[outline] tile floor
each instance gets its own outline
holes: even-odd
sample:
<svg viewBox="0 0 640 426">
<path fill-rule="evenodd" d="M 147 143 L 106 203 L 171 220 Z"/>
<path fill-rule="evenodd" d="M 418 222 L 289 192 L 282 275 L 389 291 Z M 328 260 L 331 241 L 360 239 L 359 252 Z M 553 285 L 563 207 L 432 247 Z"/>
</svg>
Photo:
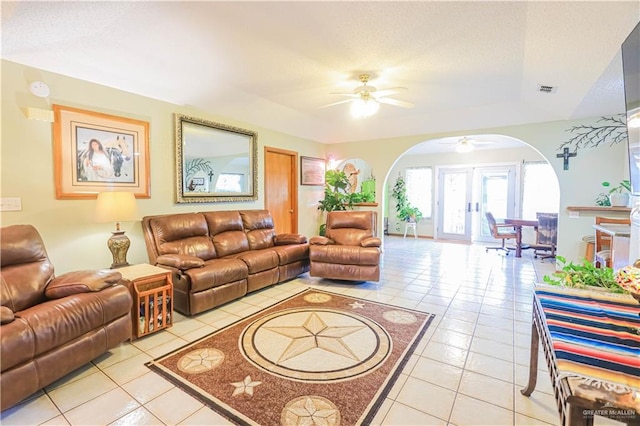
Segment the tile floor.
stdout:
<svg viewBox="0 0 640 426">
<path fill-rule="evenodd" d="M 552 271 L 554 262 L 535 260 L 528 251 L 519 259 L 491 251 L 487 254 L 483 246 L 435 242 L 431 240 L 394 237 L 386 237 L 381 281 L 355 285 L 343 285 L 310 277 L 306 274 L 295 280 L 268 288 L 208 312 L 189 318 L 175 313 L 173 328 L 118 347 L 58 381 L 0 416 L 0 424 L 7 425 L 224 425 L 229 422 L 145 367 L 144 363 L 310 286 L 437 314 L 436 318 L 379 411 L 374 423 L 384 425 L 558 425 L 555 402 L 546 368 L 541 360 L 537 390 L 528 399 L 518 392 L 527 382 L 533 284 Z M 602 418 L 596 418 L 596 425 L 616 423 Z"/>
</svg>

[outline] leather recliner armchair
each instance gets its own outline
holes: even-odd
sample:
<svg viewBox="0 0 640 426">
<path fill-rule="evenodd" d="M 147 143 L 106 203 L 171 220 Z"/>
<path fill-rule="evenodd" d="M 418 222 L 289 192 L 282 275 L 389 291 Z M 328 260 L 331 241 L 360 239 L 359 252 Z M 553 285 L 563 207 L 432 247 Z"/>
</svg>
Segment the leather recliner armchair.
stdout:
<svg viewBox="0 0 640 426">
<path fill-rule="evenodd" d="M 379 281 L 380 273 L 380 252 L 381 240 L 376 235 L 376 212 L 370 211 L 335 211 L 327 213 L 326 231 L 325 236 L 314 236 L 309 240 L 310 275 L 325 278 L 352 281 Z"/>
<path fill-rule="evenodd" d="M 70 272 L 54 277 L 54 269 L 49 259 L 40 235 L 34 227 L 29 225 L 14 225 L 0 228 L 0 348 L 1 370 L 0 379 L 1 411 L 11 407 L 26 397 L 92 360 L 131 337 L 131 311 L 132 299 L 127 283 L 119 272 L 111 270 Z"/>
</svg>

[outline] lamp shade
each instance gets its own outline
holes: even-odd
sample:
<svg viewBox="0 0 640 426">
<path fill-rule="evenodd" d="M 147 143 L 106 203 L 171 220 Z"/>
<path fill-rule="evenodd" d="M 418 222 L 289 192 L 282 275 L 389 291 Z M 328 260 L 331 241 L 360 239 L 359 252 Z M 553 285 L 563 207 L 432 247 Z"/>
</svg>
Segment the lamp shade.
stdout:
<svg viewBox="0 0 640 426">
<path fill-rule="evenodd" d="M 95 217 L 97 222 L 116 222 L 133 221 L 138 219 L 137 206 L 134 193 L 130 192 L 102 192 L 98 194 L 96 206 L 96 212 Z"/>
</svg>

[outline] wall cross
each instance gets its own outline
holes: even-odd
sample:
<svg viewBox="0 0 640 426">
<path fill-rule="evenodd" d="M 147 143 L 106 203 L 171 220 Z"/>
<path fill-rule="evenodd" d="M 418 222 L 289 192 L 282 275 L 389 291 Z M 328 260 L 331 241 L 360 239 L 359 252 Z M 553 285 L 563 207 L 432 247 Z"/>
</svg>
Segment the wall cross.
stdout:
<svg viewBox="0 0 640 426">
<path fill-rule="evenodd" d="M 565 147 L 562 154 L 557 154 L 556 157 L 558 158 L 562 158 L 564 159 L 563 166 L 563 170 L 568 170 L 569 166 L 569 158 L 577 156 L 577 152 L 571 153 L 569 153 L 569 148 Z"/>
</svg>

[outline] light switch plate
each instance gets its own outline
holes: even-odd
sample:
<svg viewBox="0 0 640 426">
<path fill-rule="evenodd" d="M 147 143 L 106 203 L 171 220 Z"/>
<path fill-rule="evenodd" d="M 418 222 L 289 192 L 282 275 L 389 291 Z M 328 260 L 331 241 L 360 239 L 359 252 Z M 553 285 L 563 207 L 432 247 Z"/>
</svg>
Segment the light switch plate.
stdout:
<svg viewBox="0 0 640 426">
<path fill-rule="evenodd" d="M 22 211 L 21 198 L 0 198 L 0 211 Z"/>
</svg>

